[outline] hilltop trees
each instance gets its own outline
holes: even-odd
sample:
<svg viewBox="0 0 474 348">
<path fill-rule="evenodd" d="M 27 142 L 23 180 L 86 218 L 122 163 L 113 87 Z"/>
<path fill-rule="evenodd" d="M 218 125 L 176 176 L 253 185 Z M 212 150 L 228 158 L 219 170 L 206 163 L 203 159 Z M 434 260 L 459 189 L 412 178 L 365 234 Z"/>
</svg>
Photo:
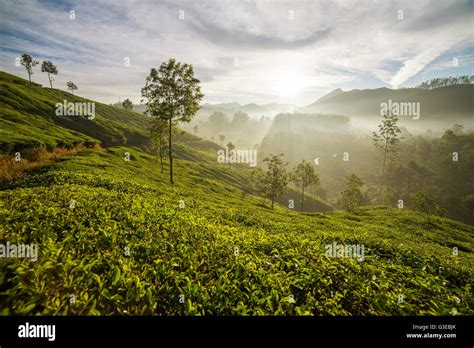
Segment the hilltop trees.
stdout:
<svg viewBox="0 0 474 348">
<path fill-rule="evenodd" d="M 69 81 L 65 84 L 67 85 L 67 89 L 70 90 L 72 94 L 74 94 L 74 90 L 78 90 L 78 89 L 77 85 L 73 82 L 71 81 Z"/>
<path fill-rule="evenodd" d="M 127 113 L 128 111 L 133 109 L 133 104 L 131 100 L 127 98 L 128 99 L 126 99 L 122 102 L 122 106 L 125 110 Z"/>
<path fill-rule="evenodd" d="M 262 161 L 267 164 L 267 171 L 260 169 L 255 172 L 255 185 L 260 195 L 271 200 L 271 209 L 273 210 L 274 206 L 274 202 L 277 197 L 284 193 L 288 183 L 288 174 L 286 170 L 288 163 L 284 163 L 281 158 L 283 154 L 278 155 L 271 155 Z"/>
<path fill-rule="evenodd" d="M 195 114 L 200 108 L 200 101 L 204 95 L 201 92 L 199 85 L 200 81 L 194 77 L 194 73 L 192 65 L 178 62 L 174 59 L 170 59 L 166 62 L 162 63 L 159 69 L 152 68 L 149 75 L 146 79 L 146 85 L 141 89 L 142 96 L 146 101 L 146 113 L 153 117 L 157 117 L 168 122 L 168 147 L 170 167 L 170 183 L 173 183 L 172 133 L 174 126 L 181 122 L 189 122 Z"/>
<path fill-rule="evenodd" d="M 461 75 L 463 76 L 459 76 L 455 77 L 451 76 L 444 78 L 435 78 L 428 81 L 426 81 L 415 87 L 417 88 L 426 89 L 428 90 L 447 86 L 451 85 L 464 84 L 471 84 L 474 80 L 474 75 L 468 76 L 470 75 Z"/>
<path fill-rule="evenodd" d="M 42 72 L 46 72 L 48 74 L 48 78 L 50 83 L 50 87 L 53 88 L 52 85 L 52 81 L 55 79 L 50 75 L 56 75 L 58 74 L 58 70 L 56 66 L 50 61 L 43 61 L 41 66 L 41 70 Z"/>
<path fill-rule="evenodd" d="M 222 147 L 225 141 L 225 135 L 221 134 L 219 136 Z"/>
<path fill-rule="evenodd" d="M 290 175 L 290 180 L 295 183 L 299 187 L 301 187 L 301 200 L 300 211 L 303 211 L 304 203 L 304 196 L 305 188 L 312 186 L 315 186 L 319 184 L 319 175 L 316 173 L 312 164 L 303 160 L 303 161 L 294 168 Z"/>
<path fill-rule="evenodd" d="M 24 66 L 27 72 L 29 77 L 29 82 L 31 86 L 31 76 L 33 73 L 33 69 L 38 63 L 39 65 L 39 61 L 37 61 L 33 60 L 31 56 L 25 53 L 21 56 L 20 64 Z"/>
<path fill-rule="evenodd" d="M 386 165 L 389 158 L 396 154 L 396 149 L 398 144 L 400 140 L 400 136 L 401 131 L 397 125 L 398 117 L 388 114 L 383 116 L 382 123 L 378 127 L 378 131 L 373 133 L 373 143 L 376 148 L 382 157 L 382 165 L 380 182 L 379 191 L 379 200 L 381 199 L 382 187 L 383 189 Z"/>
</svg>

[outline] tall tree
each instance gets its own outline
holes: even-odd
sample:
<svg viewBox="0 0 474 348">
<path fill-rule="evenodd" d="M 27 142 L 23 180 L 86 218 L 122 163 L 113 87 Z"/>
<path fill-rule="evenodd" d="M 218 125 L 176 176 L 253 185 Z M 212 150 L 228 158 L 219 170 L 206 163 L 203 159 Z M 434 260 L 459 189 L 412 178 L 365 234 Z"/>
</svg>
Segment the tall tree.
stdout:
<svg viewBox="0 0 474 348">
<path fill-rule="evenodd" d="M 131 100 L 127 98 L 128 99 L 126 99 L 122 102 L 122 106 L 126 111 L 127 113 L 128 111 L 133 109 L 133 104 Z"/>
<path fill-rule="evenodd" d="M 225 135 L 221 134 L 219 136 L 221 144 L 221 146 L 223 146 L 225 141 Z"/>
<path fill-rule="evenodd" d="M 33 73 L 33 69 L 38 63 L 39 65 L 39 61 L 37 61 L 33 60 L 31 56 L 25 53 L 21 56 L 20 64 L 24 66 L 28 74 L 29 78 L 29 83 L 31 86 L 31 76 Z"/>
<path fill-rule="evenodd" d="M 271 209 L 273 210 L 274 206 L 274 202 L 277 197 L 284 193 L 288 183 L 288 174 L 286 168 L 288 164 L 283 162 L 281 158 L 283 154 L 278 155 L 271 155 L 263 160 L 267 166 L 267 171 L 260 170 L 255 172 L 255 183 L 257 189 L 262 196 L 271 200 Z"/>
<path fill-rule="evenodd" d="M 73 95 L 74 90 L 78 90 L 78 88 L 76 84 L 71 81 L 70 81 L 66 83 L 67 85 L 68 90 L 70 90 Z"/>
<path fill-rule="evenodd" d="M 312 163 L 303 161 L 294 168 L 290 175 L 290 180 L 295 183 L 299 187 L 301 187 L 301 200 L 300 211 L 303 211 L 304 203 L 304 198 L 305 188 L 312 186 L 315 186 L 319 184 L 319 175 L 315 171 Z"/>
<path fill-rule="evenodd" d="M 170 59 L 166 62 L 162 63 L 158 70 L 154 68 L 151 69 L 150 74 L 146 79 L 146 85 L 141 89 L 142 96 L 146 101 L 146 113 L 153 117 L 157 117 L 168 122 L 168 144 L 170 168 L 170 183 L 173 183 L 173 172 L 172 135 L 174 126 L 181 122 L 190 122 L 192 118 L 200 108 L 200 102 L 203 96 L 199 85 L 200 81 L 194 77 L 194 73 L 192 65 L 178 62 L 174 59 Z"/>
<path fill-rule="evenodd" d="M 384 178 L 387 160 L 397 153 L 397 146 L 401 138 L 400 135 L 401 131 L 397 125 L 398 118 L 389 113 L 383 116 L 382 123 L 378 127 L 378 131 L 373 133 L 373 143 L 376 148 L 380 153 L 382 157 L 382 165 L 380 182 L 379 191 L 379 200 L 381 200 L 382 189 L 384 184 Z"/>
<path fill-rule="evenodd" d="M 56 75 L 58 74 L 58 70 L 56 66 L 50 61 L 43 61 L 42 63 L 41 70 L 42 72 L 46 72 L 48 74 L 48 78 L 50 83 L 50 87 L 53 88 L 52 85 L 52 81 L 55 79 L 50 75 Z"/>
<path fill-rule="evenodd" d="M 198 125 L 196 125 L 193 127 L 194 133 L 195 134 L 197 135 L 199 130 Z"/>
<path fill-rule="evenodd" d="M 354 173 L 350 173 L 352 174 L 347 175 L 345 182 L 345 190 L 341 192 L 341 202 L 343 209 L 353 213 L 357 212 L 357 208 L 364 203 L 364 197 L 361 191 L 363 184 L 362 180 Z"/>
</svg>

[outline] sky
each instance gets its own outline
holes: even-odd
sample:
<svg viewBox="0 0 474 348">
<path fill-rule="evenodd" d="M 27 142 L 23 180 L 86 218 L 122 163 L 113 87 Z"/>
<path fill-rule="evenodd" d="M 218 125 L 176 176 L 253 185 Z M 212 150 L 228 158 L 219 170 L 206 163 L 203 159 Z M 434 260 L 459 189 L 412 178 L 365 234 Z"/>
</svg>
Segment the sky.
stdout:
<svg viewBox="0 0 474 348">
<path fill-rule="evenodd" d="M 55 88 L 66 89 L 66 81 L 74 81 L 79 88 L 76 94 L 106 103 L 112 103 L 129 98 L 135 103 L 140 103 L 140 91 L 150 70 L 170 58 L 193 65 L 196 77 L 200 80 L 205 102 L 214 103 L 226 102 L 253 103 L 289 103 L 303 106 L 313 102 L 323 95 L 335 89 L 395 88 L 413 86 L 430 78 L 474 74 L 474 0 L 419 0 L 415 1 L 361 0 L 292 0 L 288 1 L 204 0 L 197 1 L 125 0 L 90 1 L 86 0 L 49 1 L 29 0 L 0 0 L 0 70 L 27 78 L 26 70 L 15 62 L 22 53 L 29 53 L 36 61 L 51 60 L 57 65 L 59 72 L 53 83 Z M 36 65 L 32 79 L 48 87 L 47 76 Z"/>
</svg>

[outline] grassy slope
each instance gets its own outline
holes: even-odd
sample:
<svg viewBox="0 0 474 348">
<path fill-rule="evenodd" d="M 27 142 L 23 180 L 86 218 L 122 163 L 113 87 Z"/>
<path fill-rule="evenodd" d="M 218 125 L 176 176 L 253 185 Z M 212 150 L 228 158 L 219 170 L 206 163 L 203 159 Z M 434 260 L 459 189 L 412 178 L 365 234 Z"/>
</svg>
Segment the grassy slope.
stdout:
<svg viewBox="0 0 474 348">
<path fill-rule="evenodd" d="M 55 103 L 63 103 L 64 99 L 70 102 L 93 102 L 93 101 L 56 89 L 44 88 L 38 85 L 28 85 L 28 81 L 0 71 L 0 107 L 2 111 L 0 117 L 0 149 L 6 152 L 15 151 L 34 146 L 43 145 L 50 149 L 60 146 L 71 147 L 80 143 L 91 144 L 100 143 L 104 146 L 118 145 L 137 146 L 143 149 L 147 150 L 147 117 L 131 112 L 127 113 L 119 108 L 95 102 L 95 120 L 89 120 L 83 117 L 61 116 L 55 116 Z"/>
<path fill-rule="evenodd" d="M 450 313 L 473 314 L 473 304 L 470 285 L 473 281 L 473 227 L 435 216 L 430 224 L 418 213 L 392 209 L 366 209 L 356 216 L 342 212 L 301 214 L 279 207 L 273 212 L 248 191 L 249 167 L 218 165 L 215 158 L 217 145 L 186 134 L 177 136 L 176 186 L 168 185 L 167 168 L 162 175 L 155 159 L 145 152 L 145 118 L 137 114 L 127 114 L 115 108 L 97 104 L 97 119 L 78 132 L 77 118 L 65 125 L 50 115 L 54 100 L 76 98 L 65 92 L 24 85 L 24 80 L 2 73 L 0 77 L 0 101 L 2 108 L 2 145 L 7 149 L 37 141 L 53 147 L 64 141 L 87 141 L 91 136 L 104 144 L 116 134 L 126 134 L 128 147 L 111 147 L 104 151 L 90 149 L 44 167 L 0 190 L 0 243 L 38 243 L 40 256 L 37 262 L 18 259 L 0 259 L 0 300 L 3 314 L 270 314 L 446 314 Z M 365 260 L 326 258 L 324 245 L 334 242 L 365 245 Z M 451 256 L 454 245 L 460 249 L 459 256 Z M 131 152 L 131 162 L 124 161 L 124 152 Z M 398 304 L 398 294 L 404 294 L 404 303 Z M 70 208 L 70 200 L 78 202 L 75 209 Z M 69 301 L 71 293 L 75 295 L 75 304 Z M 126 246 L 131 250 L 129 256 L 124 253 Z M 183 293 L 185 302 L 178 302 Z M 180 199 L 186 205 L 181 210 Z"/>
<path fill-rule="evenodd" d="M 322 314 L 446 314 L 450 313 L 472 314 L 473 305 L 470 285 L 473 279 L 473 227 L 435 216 L 429 224 L 416 212 L 388 209 L 366 209 L 356 216 L 341 212 L 326 214 L 299 214 L 279 207 L 273 212 L 262 205 L 262 200 L 246 193 L 233 184 L 244 180 L 237 171 L 231 173 L 214 163 L 201 163 L 182 160 L 177 162 L 177 184 L 172 187 L 166 183 L 168 173 L 160 174 L 154 159 L 149 155 L 127 148 L 111 148 L 106 151 L 88 150 L 42 169 L 34 175 L 15 182 L 1 192 L 0 220 L 0 240 L 21 243 L 38 243 L 40 250 L 39 261 L 8 259 L 0 261 L 2 313 L 83 314 Z M 361 262 L 348 258 L 326 258 L 324 244 L 334 242 L 365 245 L 365 261 Z M 125 151 L 131 152 L 132 160 L 127 162 L 122 158 Z M 459 247 L 460 256 L 452 257 L 452 246 Z M 72 198 L 78 203 L 75 209 L 68 207 Z M 76 294 L 75 304 L 69 302 L 69 294 Z M 398 304 L 398 294 L 404 294 L 404 303 Z M 178 302 L 180 294 L 185 295 L 185 303 Z M 180 200 L 184 200 L 185 208 L 179 208 Z M 123 251 L 129 246 L 130 257 Z M 295 303 L 288 297 L 294 295 Z"/>
</svg>

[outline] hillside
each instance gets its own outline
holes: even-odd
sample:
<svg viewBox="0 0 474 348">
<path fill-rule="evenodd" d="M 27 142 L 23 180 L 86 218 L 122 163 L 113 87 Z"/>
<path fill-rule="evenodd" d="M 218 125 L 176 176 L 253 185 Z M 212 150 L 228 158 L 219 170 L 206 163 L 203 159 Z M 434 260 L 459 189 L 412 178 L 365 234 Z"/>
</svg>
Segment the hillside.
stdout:
<svg viewBox="0 0 474 348">
<path fill-rule="evenodd" d="M 226 175 L 218 165 L 178 161 L 176 186 L 170 186 L 151 156 L 132 149 L 113 147 L 106 151 L 88 150 L 42 169 L 33 175 L 12 183 L 0 192 L 0 238 L 18 243 L 37 243 L 40 248 L 38 261 L 7 259 L 0 261 L 2 314 L 311 314 L 315 315 L 424 314 L 472 314 L 473 227 L 435 216 L 429 224 L 417 213 L 392 209 L 367 209 L 356 215 L 339 212 L 328 214 L 300 214 L 278 207 L 273 212 L 262 205 L 262 200 L 246 193 L 238 185 L 242 177 Z M 365 245 L 365 258 L 363 263 L 351 258 L 330 258 L 325 255 L 325 245 L 333 242 Z M 132 156 L 130 163 L 123 160 L 123 151 L 130 151 Z M 459 257 L 451 256 L 454 245 L 459 248 Z M 398 304 L 399 294 L 404 294 L 404 303 Z M 70 303 L 70 294 L 75 294 L 75 303 Z M 75 209 L 70 208 L 71 199 L 76 202 Z M 185 303 L 179 303 L 180 295 L 184 295 Z"/>
<path fill-rule="evenodd" d="M 162 174 L 155 157 L 146 152 L 145 116 L 125 112 L 97 103 L 97 117 L 83 128 L 80 118 L 61 123 L 50 109 L 61 97 L 73 98 L 68 93 L 24 84 L 22 80 L 4 74 L 2 78 L 1 103 L 6 112 L 2 120 L 2 149 L 11 149 L 37 142 L 52 147 L 62 144 L 63 136 L 71 142 L 101 141 L 105 149 L 90 148 L 39 168 L 3 186 L 0 191 L 0 243 L 33 244 L 38 245 L 38 259 L 0 258 L 0 298 L 3 314 L 158 315 L 424 315 L 473 315 L 472 286 L 474 278 L 474 227 L 442 217 L 431 216 L 429 223 L 424 215 L 408 210 L 377 207 L 363 208 L 357 215 L 339 211 L 328 213 L 299 213 L 278 205 L 273 212 L 264 200 L 253 195 L 249 187 L 250 167 L 242 165 L 229 166 L 218 164 L 215 159 L 216 145 L 185 133 L 176 139 L 178 159 L 175 164 L 175 186 L 168 183 L 168 167 Z M 334 243 L 364 246 L 363 259 L 328 257 L 326 247 Z M 112 134 L 124 134 L 126 144 L 115 144 Z M 130 152 L 130 162 L 124 159 L 124 152 Z M 16 123 L 21 126 L 17 135 L 14 131 Z M 454 246 L 460 254 L 453 256 Z"/>
<path fill-rule="evenodd" d="M 343 92 L 339 90 L 334 91 L 315 102 L 305 107 L 298 109 L 298 112 L 333 114 L 339 114 L 349 116 L 380 116 L 380 104 L 389 100 L 401 102 L 420 102 L 421 119 L 441 119 L 446 117 L 455 118 L 467 118 L 472 120 L 474 85 L 465 85 L 453 85 L 429 90 L 414 88 L 402 89 L 394 90 L 386 88 L 358 90 L 354 90 Z"/>
<path fill-rule="evenodd" d="M 49 150 L 59 147 L 71 147 L 78 144 L 82 144 L 89 147 L 97 143 L 104 147 L 125 145 L 138 148 L 147 152 L 151 152 L 148 129 L 149 125 L 148 117 L 136 112 L 127 112 L 121 108 L 116 107 L 89 100 L 58 89 L 43 88 L 37 84 L 29 85 L 27 80 L 0 71 L 0 107 L 2 111 L 0 118 L 0 151 L 11 152 L 42 145 Z M 95 102 L 95 119 L 90 119 L 83 117 L 55 116 L 55 103 L 63 103 L 64 99 L 70 102 Z M 205 141 L 187 133 L 175 134 L 180 143 L 187 144 L 197 150 L 210 150 L 217 151 L 220 147 L 213 143 Z M 191 159 L 188 152 L 177 145 L 177 155 Z"/>
</svg>

